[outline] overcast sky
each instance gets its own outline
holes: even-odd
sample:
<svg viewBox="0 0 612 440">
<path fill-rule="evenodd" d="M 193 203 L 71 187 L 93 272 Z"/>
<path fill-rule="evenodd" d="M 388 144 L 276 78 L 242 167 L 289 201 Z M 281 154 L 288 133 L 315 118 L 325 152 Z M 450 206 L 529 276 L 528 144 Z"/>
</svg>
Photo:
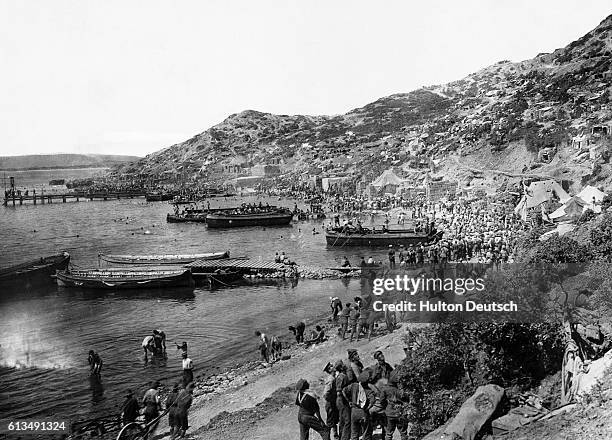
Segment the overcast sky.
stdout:
<svg viewBox="0 0 612 440">
<path fill-rule="evenodd" d="M 0 0 L 0 155 L 70 152 L 144 155 L 186 139 L 225 119 L 228 115 L 247 109 L 283 114 L 339 114 L 364 105 L 380 97 L 454 80 L 503 59 L 518 61 L 562 47 L 591 30 L 612 12 L 610 0 L 467 0 L 368 0 L 255 0 L 139 1 L 117 0 Z"/>
</svg>

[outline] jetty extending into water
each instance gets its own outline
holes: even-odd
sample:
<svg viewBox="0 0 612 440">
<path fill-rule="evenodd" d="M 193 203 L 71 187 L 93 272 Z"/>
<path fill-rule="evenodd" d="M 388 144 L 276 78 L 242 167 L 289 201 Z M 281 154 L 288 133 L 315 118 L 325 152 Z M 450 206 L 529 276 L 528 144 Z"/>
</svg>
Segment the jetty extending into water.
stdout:
<svg viewBox="0 0 612 440">
<path fill-rule="evenodd" d="M 60 202 L 65 203 L 69 201 L 77 201 L 84 200 L 95 201 L 93 200 L 101 201 L 122 199 L 131 198 L 144 197 L 146 193 L 137 191 L 117 192 L 96 192 L 74 191 L 63 193 L 46 193 L 37 194 L 29 193 L 26 196 L 24 193 L 18 194 L 10 194 L 5 196 L 3 204 L 5 206 L 13 205 L 11 206 L 23 205 L 24 203 L 43 204 L 50 204 Z"/>
</svg>

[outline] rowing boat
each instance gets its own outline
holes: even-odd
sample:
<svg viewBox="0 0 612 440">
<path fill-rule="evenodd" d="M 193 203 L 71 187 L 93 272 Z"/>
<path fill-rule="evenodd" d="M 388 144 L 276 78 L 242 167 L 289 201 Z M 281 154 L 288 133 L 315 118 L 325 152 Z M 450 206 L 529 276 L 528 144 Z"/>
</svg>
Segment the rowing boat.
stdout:
<svg viewBox="0 0 612 440">
<path fill-rule="evenodd" d="M 0 290 L 16 289 L 25 290 L 34 285 L 38 285 L 53 282 L 52 276 L 58 270 L 65 269 L 68 265 L 70 260 L 70 256 L 66 251 L 56 255 L 40 258 L 9 267 L 0 269 Z"/>
<path fill-rule="evenodd" d="M 197 260 L 212 260 L 228 258 L 230 254 L 229 250 L 224 252 L 213 252 L 197 254 L 174 254 L 152 255 L 115 255 L 99 254 L 100 259 L 113 264 L 131 264 L 148 265 L 185 264 L 193 262 Z"/>
<path fill-rule="evenodd" d="M 95 269 L 79 270 L 67 269 L 65 270 L 56 272 L 56 278 L 58 286 L 67 287 L 73 287 L 97 289 L 144 289 L 174 287 L 193 287 L 194 282 L 190 271 L 186 269 L 174 270 L 105 270 Z"/>
<path fill-rule="evenodd" d="M 326 241 L 327 245 L 340 247 L 347 246 L 376 247 L 400 246 L 425 245 L 439 238 L 439 234 L 431 234 L 417 232 L 397 231 L 391 231 L 383 233 L 365 233 L 361 234 L 356 232 L 346 233 L 333 230 L 326 231 Z"/>
<path fill-rule="evenodd" d="M 239 214 L 220 212 L 208 214 L 206 218 L 206 223 L 209 228 L 228 228 L 254 226 L 272 226 L 287 225 L 291 222 L 293 215 L 289 210 L 283 209 L 274 209 L 269 211 L 249 213 L 239 213 Z"/>
</svg>

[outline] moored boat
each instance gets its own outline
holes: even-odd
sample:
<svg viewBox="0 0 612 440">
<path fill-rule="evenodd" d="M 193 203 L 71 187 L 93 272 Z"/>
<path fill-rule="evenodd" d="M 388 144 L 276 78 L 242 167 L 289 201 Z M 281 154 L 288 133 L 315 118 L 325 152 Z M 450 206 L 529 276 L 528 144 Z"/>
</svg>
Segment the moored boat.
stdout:
<svg viewBox="0 0 612 440">
<path fill-rule="evenodd" d="M 58 270 L 64 269 L 69 266 L 70 256 L 66 251 L 59 254 L 33 260 L 9 267 L 0 269 L 0 289 L 7 290 L 18 288 L 24 290 L 33 285 L 37 285 L 47 283 L 53 283 L 52 275 Z"/>
<path fill-rule="evenodd" d="M 168 212 L 166 219 L 168 223 L 182 223 L 191 222 L 202 223 L 206 223 L 206 215 L 208 215 L 204 213 L 196 214 L 187 214 L 183 215 L 169 214 Z"/>
<path fill-rule="evenodd" d="M 151 192 L 145 194 L 145 198 L 147 202 L 160 201 L 167 201 L 171 200 L 175 197 L 176 193 L 172 192 Z"/>
<path fill-rule="evenodd" d="M 99 254 L 100 259 L 113 264 L 127 264 L 150 265 L 161 265 L 172 264 L 174 265 L 190 263 L 197 260 L 214 260 L 218 259 L 229 258 L 230 253 L 228 250 L 223 252 L 214 252 L 195 254 L 173 254 L 151 255 L 122 255 Z"/>
<path fill-rule="evenodd" d="M 98 289 L 145 289 L 175 287 L 193 287 L 194 282 L 190 271 L 186 269 L 172 270 L 110 270 L 98 269 L 76 270 L 67 269 L 65 270 L 56 272 L 56 278 L 58 286 Z"/>
<path fill-rule="evenodd" d="M 222 208 L 200 209 L 194 208 L 192 209 L 186 209 L 179 212 L 178 210 L 173 214 L 167 214 L 166 220 L 170 223 L 195 222 L 206 223 L 206 218 L 207 214 L 224 210 L 228 208 Z"/>
<path fill-rule="evenodd" d="M 328 230 L 326 233 L 326 245 L 333 246 L 387 247 L 390 246 L 408 246 L 421 244 L 425 245 L 439 238 L 439 234 L 433 233 L 400 231 L 374 232 L 360 234 L 356 232 L 341 232 L 334 230 Z"/>
<path fill-rule="evenodd" d="M 261 212 L 241 213 L 235 213 L 226 211 L 222 211 L 208 214 L 206 218 L 206 222 L 209 228 L 228 228 L 254 226 L 277 226 L 290 224 L 293 216 L 292 212 L 286 209 L 276 209 L 272 210 L 266 210 Z"/>
</svg>

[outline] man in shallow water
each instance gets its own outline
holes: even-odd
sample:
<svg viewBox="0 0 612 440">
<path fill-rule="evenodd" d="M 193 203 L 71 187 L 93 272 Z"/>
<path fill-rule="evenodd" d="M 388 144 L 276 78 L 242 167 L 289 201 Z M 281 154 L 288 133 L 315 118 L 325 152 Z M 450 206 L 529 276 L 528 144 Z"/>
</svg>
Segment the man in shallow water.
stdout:
<svg viewBox="0 0 612 440">
<path fill-rule="evenodd" d="M 166 336 L 164 332 L 156 329 L 157 330 L 153 330 L 153 339 L 156 350 L 159 354 L 166 351 Z"/>
<path fill-rule="evenodd" d="M 147 335 L 143 340 L 141 345 L 143 349 L 145 355 L 145 359 L 147 359 L 149 350 L 152 354 L 156 354 L 156 349 L 153 335 Z"/>
<path fill-rule="evenodd" d="M 103 363 L 101 358 L 94 350 L 90 350 L 89 353 L 88 358 L 88 362 L 90 366 L 90 370 L 91 374 L 100 377 L 101 373 L 102 365 Z"/>
</svg>

